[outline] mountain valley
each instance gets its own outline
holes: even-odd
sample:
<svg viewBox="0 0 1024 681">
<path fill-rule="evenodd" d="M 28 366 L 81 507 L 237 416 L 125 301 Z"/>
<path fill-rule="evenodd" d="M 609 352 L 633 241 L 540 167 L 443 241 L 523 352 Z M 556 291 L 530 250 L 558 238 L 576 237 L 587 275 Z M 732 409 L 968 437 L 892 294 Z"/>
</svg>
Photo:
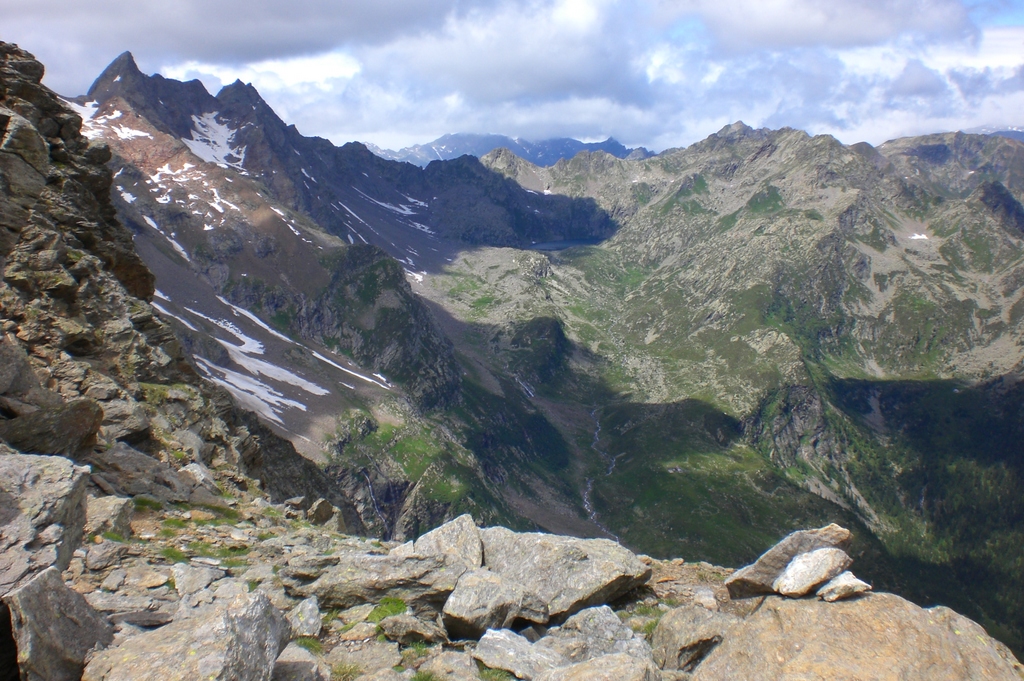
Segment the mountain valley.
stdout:
<svg viewBox="0 0 1024 681">
<path fill-rule="evenodd" d="M 143 75 L 127 52 L 112 63 L 85 95 L 68 101 L 83 119 L 83 133 L 111 147 L 112 202 L 156 280 L 153 306 L 175 331 L 199 374 L 220 385 L 321 468 L 352 508 L 350 522 L 386 539 L 409 539 L 464 511 L 485 522 L 615 539 L 650 555 L 737 564 L 750 561 L 789 530 L 836 521 L 855 528 L 863 576 L 920 602 L 943 602 L 975 618 L 1018 651 L 1024 644 L 1024 505 L 1020 498 L 1024 405 L 1024 144 L 1007 138 L 956 133 L 849 146 L 794 130 L 754 130 L 738 122 L 690 147 L 639 159 L 587 151 L 549 166 L 529 163 L 506 149 L 418 166 L 378 158 L 364 146 L 304 137 L 275 115 L 252 87 L 238 82 L 211 96 L 200 84 Z"/>
</svg>

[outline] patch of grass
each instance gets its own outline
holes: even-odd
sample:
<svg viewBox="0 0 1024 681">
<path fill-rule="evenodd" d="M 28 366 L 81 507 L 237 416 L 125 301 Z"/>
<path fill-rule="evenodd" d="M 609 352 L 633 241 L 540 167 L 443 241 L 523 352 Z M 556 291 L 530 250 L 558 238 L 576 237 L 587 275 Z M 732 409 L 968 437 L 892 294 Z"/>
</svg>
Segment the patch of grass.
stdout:
<svg viewBox="0 0 1024 681">
<path fill-rule="evenodd" d="M 264 541 L 276 537 L 277 535 L 273 533 L 269 532 L 262 532 L 257 535 L 257 540 Z"/>
<path fill-rule="evenodd" d="M 167 518 L 162 523 L 163 527 L 173 529 L 183 529 L 188 526 L 187 522 L 181 519 L 177 518 Z"/>
<path fill-rule="evenodd" d="M 125 541 L 123 536 L 117 533 L 108 531 L 102 533 L 103 538 L 113 542 L 122 543 Z"/>
<path fill-rule="evenodd" d="M 158 533 L 160 537 L 167 538 L 172 538 L 178 535 L 178 531 L 170 528 L 162 528 Z"/>
<path fill-rule="evenodd" d="M 158 501 L 154 499 L 143 497 L 135 497 L 133 500 L 133 504 L 136 510 L 141 512 L 152 511 L 159 511 L 163 509 L 163 505 Z"/>
<path fill-rule="evenodd" d="M 332 609 L 322 614 L 322 626 L 326 627 L 334 621 L 340 616 L 340 609 Z"/>
<path fill-rule="evenodd" d="M 319 639 L 309 636 L 303 636 L 296 638 L 294 642 L 299 646 L 314 654 L 319 655 L 323 653 L 323 645 Z"/>
<path fill-rule="evenodd" d="M 411 681 L 440 681 L 439 677 L 434 674 L 430 672 L 422 671 L 418 671 L 411 677 Z"/>
<path fill-rule="evenodd" d="M 405 613 L 407 609 L 407 605 L 405 601 L 399 598 L 385 597 L 380 602 L 371 612 L 368 616 L 366 620 L 376 624 L 388 617 Z"/>
<path fill-rule="evenodd" d="M 484 681 L 515 681 L 515 676 L 508 671 L 489 668 L 478 662 L 480 678 Z"/>
<path fill-rule="evenodd" d="M 179 563 L 185 563 L 189 562 L 189 556 L 179 549 L 175 547 L 166 547 L 160 551 L 160 555 L 164 558 L 172 562 Z"/>
<path fill-rule="evenodd" d="M 247 587 L 249 592 L 256 591 L 260 583 L 259 580 L 247 580 Z"/>
<path fill-rule="evenodd" d="M 362 670 L 358 665 L 350 664 L 337 664 L 332 667 L 331 676 L 331 681 L 354 681 L 361 674 Z"/>
<path fill-rule="evenodd" d="M 240 519 L 240 515 L 238 511 L 232 508 L 211 504 L 199 504 L 198 507 L 216 515 L 220 518 L 236 522 Z"/>
<path fill-rule="evenodd" d="M 777 188 L 769 184 L 765 189 L 753 195 L 747 202 L 747 208 L 753 213 L 762 214 L 775 212 L 781 209 L 784 205 L 783 199 Z"/>
<path fill-rule="evenodd" d="M 210 543 L 203 541 L 190 542 L 188 548 L 195 553 L 201 556 L 225 559 L 236 559 L 248 554 L 250 550 L 248 547 L 241 547 L 237 548 L 229 547 L 215 547 Z M 246 564 L 244 560 L 234 567 Z"/>
</svg>

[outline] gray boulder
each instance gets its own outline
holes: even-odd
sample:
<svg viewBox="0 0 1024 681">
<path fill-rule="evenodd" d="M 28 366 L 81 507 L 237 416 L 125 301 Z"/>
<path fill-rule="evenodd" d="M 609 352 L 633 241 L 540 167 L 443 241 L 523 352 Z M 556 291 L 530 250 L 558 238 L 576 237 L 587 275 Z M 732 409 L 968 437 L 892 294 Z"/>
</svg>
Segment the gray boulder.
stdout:
<svg viewBox="0 0 1024 681">
<path fill-rule="evenodd" d="M 317 598 L 315 595 L 302 601 L 289 612 L 287 618 L 291 626 L 292 637 L 315 637 L 319 635 L 322 627 L 322 621 Z"/>
<path fill-rule="evenodd" d="M 739 618 L 728 614 L 710 610 L 694 603 L 670 611 L 663 616 L 652 635 L 653 658 L 661 669 L 672 671 L 692 672 L 703 659 L 723 640 L 730 630 L 740 622 Z"/>
<path fill-rule="evenodd" d="M 431 675 L 437 681 L 477 681 L 480 677 L 476 664 L 470 654 L 462 652 L 446 651 L 433 656 L 418 668 L 418 672 Z"/>
<path fill-rule="evenodd" d="M 461 576 L 455 589 L 443 606 L 443 619 L 445 627 L 453 638 L 478 638 L 488 629 L 499 629 L 508 627 L 519 617 L 543 624 L 548 620 L 546 606 L 542 603 L 532 603 L 536 599 L 526 593 L 514 583 L 510 583 L 499 575 L 485 569 L 475 569 L 467 572 Z M 523 608 L 525 600 L 527 607 Z"/>
<path fill-rule="evenodd" d="M 473 657 L 488 667 L 507 671 L 519 678 L 529 681 L 538 677 L 547 670 L 568 665 L 570 661 L 557 651 L 531 644 L 527 639 L 509 630 L 488 630 L 471 653 Z"/>
<path fill-rule="evenodd" d="M 107 649 L 94 656 L 85 669 L 83 681 L 191 681 L 197 679 L 207 679 L 219 681 L 269 681 L 277 658 L 287 642 L 289 628 L 283 617 L 262 593 L 237 595 L 226 607 L 211 607 L 191 618 L 173 622 L 159 629 L 134 636 L 115 647 Z"/>
<path fill-rule="evenodd" d="M 0 454 L 0 598 L 24 580 L 52 566 L 62 571 L 68 567 L 74 552 L 81 543 L 86 514 L 84 501 L 88 468 L 76 466 L 63 457 L 14 454 Z"/>
<path fill-rule="evenodd" d="M 459 577 L 466 571 L 463 562 L 443 556 L 402 556 L 363 554 L 342 554 L 336 565 L 321 568 L 289 567 L 281 570 L 279 574 L 289 595 L 303 599 L 315 594 L 323 608 L 347 608 L 363 603 L 376 603 L 386 596 L 402 599 L 409 605 L 417 609 L 427 608 L 440 610 L 448 596 L 455 588 Z"/>
<path fill-rule="evenodd" d="M 410 644 L 416 642 L 437 643 L 447 641 L 446 631 L 433 622 L 421 619 L 407 613 L 384 618 L 378 625 L 380 629 L 389 639 L 405 644 Z"/>
<path fill-rule="evenodd" d="M 386 672 L 403 662 L 398 643 L 370 640 L 355 642 L 342 642 L 331 650 L 326 659 L 332 668 L 342 666 L 353 667 L 359 670 L 361 674 L 371 675 L 380 672 Z"/>
<path fill-rule="evenodd" d="M 107 450 L 94 452 L 81 460 L 92 465 L 94 477 L 99 477 L 111 488 L 123 495 L 133 496 L 142 495 L 149 495 L 163 502 L 183 502 L 188 500 L 192 491 L 192 486 L 189 481 L 168 465 L 132 448 L 123 442 L 119 442 Z"/>
<path fill-rule="evenodd" d="M 171 570 L 177 592 L 182 597 L 196 593 L 208 587 L 211 583 L 224 577 L 226 573 L 222 570 L 217 568 L 192 566 L 179 563 L 173 566 Z"/>
<path fill-rule="evenodd" d="M 413 552 L 420 555 L 447 555 L 457 558 L 469 569 L 481 568 L 483 561 L 483 548 L 479 531 L 472 517 L 468 514 L 464 514 L 419 537 L 414 543 Z"/>
<path fill-rule="evenodd" d="M 89 546 L 85 560 L 85 564 L 88 569 L 95 571 L 103 570 L 121 561 L 127 553 L 128 547 L 122 543 L 108 540 L 97 544 L 93 544 Z"/>
<path fill-rule="evenodd" d="M 892 594 L 868 594 L 860 598 L 829 603 L 816 599 L 793 599 L 769 596 L 759 609 L 731 630 L 721 643 L 697 667 L 692 681 L 733 681 L 737 679 L 828 679 L 832 681 L 861 681 L 865 679 L 897 679 L 904 681 L 1020 681 L 1024 670 L 1005 646 L 988 636 L 982 627 L 946 608 L 938 607 L 926 610 Z"/>
<path fill-rule="evenodd" d="M 537 677 L 537 681 L 661 681 L 661 676 L 658 670 L 650 660 L 645 660 L 623 653 L 618 653 L 599 657 L 567 667 L 550 670 Z"/>
<path fill-rule="evenodd" d="M 100 497 L 88 497 L 86 505 L 86 516 L 85 534 L 90 535 L 112 532 L 126 539 L 132 535 L 130 523 L 133 511 L 133 504 L 130 498 L 114 496 L 104 496 Z"/>
<path fill-rule="evenodd" d="M 857 578 L 850 571 L 845 571 L 833 578 L 819 589 L 816 594 L 820 598 L 827 602 L 833 602 L 868 592 L 872 590 L 871 585 Z"/>
<path fill-rule="evenodd" d="M 13 447 L 21 451 L 43 454 L 55 454 L 69 456 L 94 443 L 103 418 L 103 409 L 92 399 L 79 399 L 56 406 L 43 408 L 9 420 L 0 421 L 0 437 Z"/>
<path fill-rule="evenodd" d="M 82 676 L 86 654 L 95 648 L 107 646 L 113 640 L 113 630 L 82 596 L 65 586 L 57 569 L 50 567 L 5 596 L 3 600 L 10 612 L 12 628 L 18 651 L 18 662 L 22 679 L 26 681 L 78 681 Z"/>
<path fill-rule="evenodd" d="M 150 420 L 142 406 L 133 399 L 120 400 L 116 399 L 104 402 L 102 407 L 103 413 L 101 432 L 106 441 L 123 440 L 136 443 L 146 438 L 150 430 Z"/>
<path fill-rule="evenodd" d="M 331 670 L 325 662 L 308 651 L 294 643 L 290 643 L 276 660 L 271 679 L 273 681 L 331 681 Z"/>
<path fill-rule="evenodd" d="M 557 620 L 590 606 L 603 604 L 646 582 L 652 571 L 632 553 L 617 543 L 604 539 L 582 539 L 538 533 L 517 533 L 502 527 L 481 529 L 486 567 L 548 604 L 550 619 Z"/>
<path fill-rule="evenodd" d="M 774 583 L 795 556 L 821 548 L 848 548 L 852 538 L 850 531 L 835 524 L 831 524 L 823 528 L 798 531 L 789 535 L 758 558 L 755 563 L 737 571 L 726 580 L 725 584 L 732 598 L 740 598 L 774 592 Z"/>
<path fill-rule="evenodd" d="M 561 627 L 553 628 L 533 646 L 539 649 L 547 649 L 556 652 L 573 664 L 608 655 L 622 653 L 646 661 L 652 661 L 651 647 L 643 637 L 638 635 L 628 626 L 606 605 L 583 610 L 569 618 Z"/>
<path fill-rule="evenodd" d="M 789 597 L 801 597 L 827 582 L 845 570 L 852 563 L 852 559 L 842 550 L 837 548 L 821 548 L 794 557 L 772 585 L 776 592 Z"/>
</svg>

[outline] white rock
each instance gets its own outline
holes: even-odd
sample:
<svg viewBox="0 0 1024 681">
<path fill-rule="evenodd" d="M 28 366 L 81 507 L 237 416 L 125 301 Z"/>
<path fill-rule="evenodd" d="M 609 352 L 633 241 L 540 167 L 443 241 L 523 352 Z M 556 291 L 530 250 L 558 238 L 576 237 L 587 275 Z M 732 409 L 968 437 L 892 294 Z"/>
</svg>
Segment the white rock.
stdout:
<svg viewBox="0 0 1024 681">
<path fill-rule="evenodd" d="M 320 634 L 322 623 L 317 596 L 313 595 L 304 600 L 294 607 L 287 616 L 292 628 L 292 635 L 296 637 L 315 637 Z"/>
<path fill-rule="evenodd" d="M 823 548 L 795 556 L 772 585 L 776 592 L 789 597 L 798 597 L 803 596 L 842 572 L 852 563 L 852 559 L 841 549 L 835 548 Z"/>
<path fill-rule="evenodd" d="M 823 586 L 818 590 L 816 595 L 820 598 L 828 602 L 833 602 L 867 592 L 872 590 L 871 585 L 857 578 L 850 571 L 845 571 L 838 575 Z"/>
</svg>

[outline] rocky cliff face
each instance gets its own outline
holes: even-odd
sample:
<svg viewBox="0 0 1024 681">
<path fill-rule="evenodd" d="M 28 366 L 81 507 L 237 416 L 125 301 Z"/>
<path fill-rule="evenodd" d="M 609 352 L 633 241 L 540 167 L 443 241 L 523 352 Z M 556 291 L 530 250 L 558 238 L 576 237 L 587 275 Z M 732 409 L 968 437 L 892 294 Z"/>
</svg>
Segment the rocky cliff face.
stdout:
<svg viewBox="0 0 1024 681">
<path fill-rule="evenodd" d="M 281 500 L 299 495 L 329 498 L 358 527 L 358 518 L 322 472 L 252 416 L 237 409 L 225 392 L 202 380 L 190 366 L 171 330 L 156 315 L 149 302 L 153 294 L 153 276 L 133 250 L 131 233 L 118 222 L 110 198 L 109 148 L 80 136 L 81 119 L 40 83 L 44 67 L 17 47 L 0 45 L 0 218 L 4 235 L 0 254 L 4 276 L 0 289 L 0 317 L 3 321 L 0 437 L 13 449 L 39 455 L 60 455 L 91 466 L 93 470 L 72 467 L 60 475 L 74 490 L 69 507 L 81 506 L 85 495 L 147 495 L 156 503 L 184 502 L 213 503 L 221 493 L 253 489 Z M 66 511 L 46 511 L 43 524 L 66 529 L 67 539 L 39 533 L 45 528 L 32 522 L 21 534 L 4 534 L 3 562 L 5 595 L 48 564 L 66 567 L 68 546 L 80 537 L 82 517 L 65 519 Z M 19 558 L 17 544 L 34 550 L 54 543 L 56 555 L 39 564 Z M 30 486 L 37 484 L 39 476 L 26 469 L 9 479 Z M 6 493 L 4 508 L 10 510 L 20 494 L 18 487 Z"/>
</svg>

